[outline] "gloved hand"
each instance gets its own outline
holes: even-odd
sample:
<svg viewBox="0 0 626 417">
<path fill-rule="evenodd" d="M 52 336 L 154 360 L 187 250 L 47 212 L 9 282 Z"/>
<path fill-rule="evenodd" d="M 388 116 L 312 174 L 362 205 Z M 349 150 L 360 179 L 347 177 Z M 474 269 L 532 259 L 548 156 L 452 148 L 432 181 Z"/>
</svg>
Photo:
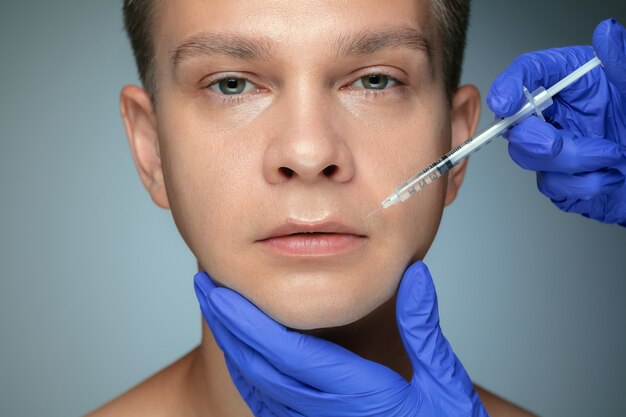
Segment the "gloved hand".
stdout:
<svg viewBox="0 0 626 417">
<path fill-rule="evenodd" d="M 538 189 L 562 210 L 576 213 L 607 223 L 618 223 L 626 227 L 626 187 L 624 180 L 626 173 L 626 30 L 615 19 L 600 22 L 593 35 L 593 47 L 569 47 L 529 53 L 519 57 L 495 80 L 487 97 L 487 104 L 496 115 L 507 116 L 516 112 L 526 100 L 521 89 L 525 85 L 531 92 L 541 86 L 548 88 L 592 58 L 595 51 L 604 68 L 596 68 L 554 97 L 554 104 L 543 112 L 547 122 L 531 116 L 508 131 L 505 136 L 509 141 L 509 152 L 513 160 L 523 168 L 537 171 Z"/>
<path fill-rule="evenodd" d="M 291 331 L 270 318 L 236 292 L 225 288 L 216 288 L 207 274 L 201 271 L 195 278 L 196 292 L 203 314 L 224 354 L 231 378 L 255 416 L 329 416 L 394 416 L 398 417 L 439 416 L 488 416 L 467 374 L 441 332 L 435 290 L 426 265 L 419 261 L 406 271 L 400 285 L 397 301 L 397 319 L 402 339 L 413 366 L 413 377 L 410 383 L 389 368 L 361 357 L 335 344 L 320 338 Z"/>
</svg>

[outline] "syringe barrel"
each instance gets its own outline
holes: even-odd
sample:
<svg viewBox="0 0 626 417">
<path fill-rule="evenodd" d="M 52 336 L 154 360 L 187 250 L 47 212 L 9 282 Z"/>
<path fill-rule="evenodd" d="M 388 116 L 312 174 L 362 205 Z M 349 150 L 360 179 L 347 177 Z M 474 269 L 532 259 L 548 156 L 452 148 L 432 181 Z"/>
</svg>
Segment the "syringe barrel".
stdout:
<svg viewBox="0 0 626 417">
<path fill-rule="evenodd" d="M 566 87 L 579 79 L 585 74 L 602 63 L 595 57 L 548 89 L 541 87 L 530 94 L 524 86 L 523 91 L 528 100 L 518 112 L 508 117 L 498 119 L 480 132 L 449 152 L 440 159 L 398 187 L 390 197 L 383 202 L 383 209 L 405 200 L 464 160 L 471 154 L 528 116 L 534 113 L 543 118 L 541 112 L 553 103 L 552 96 L 558 93 Z"/>
<path fill-rule="evenodd" d="M 471 153 L 475 152 L 494 138 L 500 135 L 512 126 L 518 123 L 526 117 L 534 113 L 540 112 L 548 107 L 552 104 L 552 100 L 545 88 L 541 87 L 532 93 L 532 100 L 529 100 L 518 112 L 511 116 L 497 119 L 490 125 L 474 136 L 467 139 L 465 142 L 451 150 L 440 159 L 413 177 L 408 180 L 396 189 L 399 201 L 404 201 L 421 189 L 441 176 L 468 157 Z"/>
</svg>

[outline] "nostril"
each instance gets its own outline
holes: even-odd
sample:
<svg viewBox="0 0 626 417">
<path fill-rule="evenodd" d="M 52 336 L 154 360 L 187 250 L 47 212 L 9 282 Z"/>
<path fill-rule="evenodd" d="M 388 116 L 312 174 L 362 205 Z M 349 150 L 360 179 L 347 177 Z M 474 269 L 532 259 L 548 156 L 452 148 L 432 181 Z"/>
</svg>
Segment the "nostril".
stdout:
<svg viewBox="0 0 626 417">
<path fill-rule="evenodd" d="M 287 167 L 280 167 L 279 170 L 285 177 L 290 178 L 293 176 L 294 172 L 293 170 Z"/>
<path fill-rule="evenodd" d="M 337 165 L 333 165 L 335 164 L 331 165 L 330 165 L 323 170 L 324 175 L 325 175 L 328 177 L 332 176 L 337 170 L 338 169 Z"/>
</svg>

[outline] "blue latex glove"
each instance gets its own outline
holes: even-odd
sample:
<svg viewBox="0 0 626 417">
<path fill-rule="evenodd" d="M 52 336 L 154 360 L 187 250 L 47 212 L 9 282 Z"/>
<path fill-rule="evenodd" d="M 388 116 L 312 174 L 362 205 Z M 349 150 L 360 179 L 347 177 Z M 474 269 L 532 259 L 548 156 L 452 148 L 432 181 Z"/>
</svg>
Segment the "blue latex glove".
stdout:
<svg viewBox="0 0 626 417">
<path fill-rule="evenodd" d="M 291 331 L 267 316 L 243 297 L 229 289 L 216 287 L 206 273 L 198 273 L 195 278 L 196 293 L 204 316 L 225 356 L 231 378 L 255 416 L 329 416 L 394 416 L 398 417 L 439 416 L 488 416 L 467 374 L 440 330 L 436 295 L 431 276 L 425 264 L 418 262 L 406 271 L 400 285 L 397 301 L 397 318 L 401 336 L 415 372 L 410 383 L 389 368 L 361 357 L 335 344 L 320 338 Z"/>
<path fill-rule="evenodd" d="M 495 80 L 487 97 L 487 102 L 492 111 L 500 116 L 507 116 L 516 112 L 526 100 L 522 91 L 523 85 L 533 92 L 539 85 L 548 88 L 593 57 L 595 52 L 602 62 L 603 69 L 596 68 L 554 97 L 554 104 L 543 112 L 547 122 L 531 116 L 507 132 L 505 136 L 509 141 L 509 152 L 513 160 L 523 168 L 537 172 L 538 189 L 562 210 L 576 213 L 607 223 L 618 223 L 626 227 L 626 186 L 624 182 L 626 170 L 626 30 L 615 19 L 600 22 L 593 35 L 593 47 L 569 47 L 529 53 L 519 57 Z"/>
</svg>

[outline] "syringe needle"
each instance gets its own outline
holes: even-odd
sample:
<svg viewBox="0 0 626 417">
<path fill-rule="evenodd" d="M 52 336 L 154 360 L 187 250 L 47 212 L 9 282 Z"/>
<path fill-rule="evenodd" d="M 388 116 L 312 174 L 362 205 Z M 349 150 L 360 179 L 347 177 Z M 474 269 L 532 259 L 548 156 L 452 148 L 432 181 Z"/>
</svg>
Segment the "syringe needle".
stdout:
<svg viewBox="0 0 626 417">
<path fill-rule="evenodd" d="M 366 216 L 366 219 L 371 217 L 372 216 L 376 214 L 382 210 L 382 207 L 379 207 Z"/>
</svg>

